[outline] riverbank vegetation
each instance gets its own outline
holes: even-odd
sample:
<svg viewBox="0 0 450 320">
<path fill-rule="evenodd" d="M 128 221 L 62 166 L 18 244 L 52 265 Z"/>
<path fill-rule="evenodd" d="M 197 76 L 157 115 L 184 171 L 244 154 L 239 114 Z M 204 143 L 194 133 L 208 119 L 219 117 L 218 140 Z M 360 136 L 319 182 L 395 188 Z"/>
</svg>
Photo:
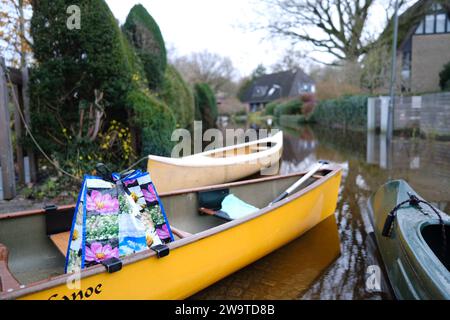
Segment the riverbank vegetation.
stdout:
<svg viewBox="0 0 450 320">
<path fill-rule="evenodd" d="M 35 142 L 28 136 L 22 141 L 15 142 L 37 149 L 39 170 L 38 185 L 43 187 L 24 188 L 23 193 L 28 198 L 53 197 L 56 189 L 64 192 L 79 189 L 74 180 L 80 181 L 84 174 L 95 174 L 95 165 L 102 161 L 112 170 L 120 171 L 149 154 L 169 156 L 173 145 L 171 134 L 177 128 L 191 128 L 194 118 L 204 121 L 206 128 L 215 127 L 218 113 L 215 94 L 207 84 L 188 83 L 174 66 L 168 62 L 167 51 L 163 36 L 156 21 L 142 5 L 135 5 L 130 11 L 123 26 L 120 26 L 104 0 L 80 1 L 76 4 L 82 9 L 82 28 L 72 29 L 67 27 L 67 9 L 69 1 L 34 1 L 29 9 L 32 14 L 29 32 L 30 40 L 29 54 L 30 78 L 30 108 L 32 133 L 43 153 L 38 150 Z"/>
</svg>

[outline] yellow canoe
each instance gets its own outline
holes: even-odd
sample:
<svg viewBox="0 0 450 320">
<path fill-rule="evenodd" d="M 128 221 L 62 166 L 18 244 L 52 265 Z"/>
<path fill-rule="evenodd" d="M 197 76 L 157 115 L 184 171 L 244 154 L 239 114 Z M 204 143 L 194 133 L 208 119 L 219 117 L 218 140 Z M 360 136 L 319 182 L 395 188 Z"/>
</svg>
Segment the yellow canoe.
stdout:
<svg viewBox="0 0 450 320">
<path fill-rule="evenodd" d="M 235 181 L 262 171 L 263 175 L 270 175 L 277 174 L 279 162 L 282 154 L 283 142 L 283 133 L 279 132 L 273 136 L 263 139 L 227 147 L 204 152 L 180 158 L 170 158 L 150 155 L 148 161 L 147 168 L 151 175 L 153 181 L 157 187 L 159 193 L 167 192 L 218 184 Z"/>
<path fill-rule="evenodd" d="M 0 215 L 0 269 L 1 282 L 9 286 L 0 289 L 0 299 L 182 299 L 190 296 L 295 239 L 334 213 L 338 196 L 341 174 L 340 167 L 329 166 L 310 178 L 304 186 L 289 197 L 271 207 L 264 207 L 304 174 L 298 174 L 265 178 L 161 195 L 172 229 L 178 236 L 176 240 L 168 245 L 170 254 L 160 259 L 150 250 L 124 258 L 122 270 L 109 274 L 101 264 L 82 270 L 78 288 L 73 286 L 74 274 L 63 275 L 64 257 L 57 247 L 65 248 L 68 238 L 67 232 L 47 236 L 45 229 L 49 213 L 38 211 Z M 249 203 L 263 209 L 242 219 L 227 222 L 212 216 L 198 215 L 197 200 L 198 192 L 225 189 Z M 69 225 L 73 207 L 60 209 L 58 216 L 62 222 L 67 214 Z M 5 263 L 6 247 L 10 249 L 10 260 Z"/>
</svg>

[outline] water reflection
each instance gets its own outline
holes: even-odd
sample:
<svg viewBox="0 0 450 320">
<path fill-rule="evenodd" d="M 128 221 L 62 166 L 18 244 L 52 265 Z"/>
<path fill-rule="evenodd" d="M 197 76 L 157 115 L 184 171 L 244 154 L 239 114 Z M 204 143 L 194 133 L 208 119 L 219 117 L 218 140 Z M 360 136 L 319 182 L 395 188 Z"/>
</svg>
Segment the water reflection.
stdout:
<svg viewBox="0 0 450 320">
<path fill-rule="evenodd" d="M 258 299 L 296 299 L 311 286 L 321 273 L 333 263 L 339 255 L 340 251 L 339 237 L 335 217 L 333 215 L 294 241 L 212 286 L 195 295 L 191 299 L 243 299 L 247 300 Z"/>
<path fill-rule="evenodd" d="M 435 203 L 443 210 L 448 209 L 449 197 L 448 187 L 450 180 L 450 143 L 398 137 L 393 139 L 392 143 L 388 143 L 385 136 L 370 134 L 338 131 L 315 127 L 304 127 L 285 133 L 286 147 L 281 172 L 286 173 L 307 168 L 319 159 L 327 159 L 343 166 L 343 180 L 336 215 L 341 241 L 342 255 L 326 273 L 303 295 L 302 299 L 370 299 L 391 298 L 387 289 L 381 293 L 371 293 L 366 290 L 366 270 L 371 265 L 380 265 L 376 249 L 368 233 L 371 229 L 370 223 L 367 217 L 367 201 L 371 194 L 389 179 L 405 179 L 425 198 Z M 310 144 L 302 144 L 306 135 L 308 141 L 316 141 L 316 147 L 311 151 Z"/>
<path fill-rule="evenodd" d="M 307 254 L 315 254 L 314 259 L 323 255 L 325 262 L 333 260 L 321 249 L 308 250 L 314 246 L 291 244 L 249 266 L 195 296 L 197 298 L 241 298 L 250 299 L 254 298 L 345 299 L 387 299 L 391 298 L 387 289 L 380 293 L 368 292 L 366 288 L 366 271 L 370 265 L 382 265 L 377 256 L 376 248 L 368 233 L 371 228 L 367 215 L 367 201 L 371 194 L 389 179 L 404 179 L 421 195 L 438 206 L 443 211 L 450 212 L 450 142 L 397 137 L 390 143 L 382 136 L 360 132 L 347 132 L 316 127 L 282 128 L 284 132 L 284 150 L 280 172 L 284 174 L 307 169 L 318 160 L 323 159 L 339 164 L 343 169 L 343 178 L 335 217 L 340 241 L 341 255 L 328 268 L 326 262 L 322 266 L 311 264 L 316 270 L 299 265 Z M 321 275 L 312 282 L 297 281 L 310 274 Z M 305 243 L 299 238 L 297 243 Z M 291 262 L 296 268 L 290 268 Z"/>
</svg>

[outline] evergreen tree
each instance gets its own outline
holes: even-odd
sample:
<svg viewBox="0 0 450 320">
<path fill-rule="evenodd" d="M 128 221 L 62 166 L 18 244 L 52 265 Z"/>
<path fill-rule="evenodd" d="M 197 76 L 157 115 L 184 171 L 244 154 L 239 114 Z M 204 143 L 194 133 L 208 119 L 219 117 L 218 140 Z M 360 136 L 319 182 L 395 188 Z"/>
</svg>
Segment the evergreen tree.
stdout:
<svg viewBox="0 0 450 320">
<path fill-rule="evenodd" d="M 208 84 L 204 83 L 199 83 L 194 86 L 195 106 L 195 119 L 203 121 L 203 131 L 215 127 L 218 115 L 218 110 L 216 101 L 214 93 Z"/>
<path fill-rule="evenodd" d="M 112 119 L 126 119 L 125 105 L 127 94 L 130 90 L 131 70 L 124 48 L 125 43 L 115 19 L 104 0 L 41 0 L 34 1 L 31 28 L 34 56 L 37 62 L 31 72 L 30 87 L 30 97 L 32 112 L 32 125 L 34 132 L 43 148 L 61 161 L 73 159 L 76 154 L 82 156 L 97 148 L 94 143 L 101 132 L 102 124 Z M 80 7 L 81 29 L 69 29 L 66 24 L 69 15 L 66 10 L 71 4 Z"/>
<path fill-rule="evenodd" d="M 145 73 L 150 90 L 159 91 L 162 87 L 167 61 L 165 44 L 159 28 L 156 22 L 142 5 L 138 4 L 131 9 L 128 15 L 125 23 L 123 29 L 125 33 L 135 49 L 144 66 Z"/>
<path fill-rule="evenodd" d="M 450 62 L 446 64 L 443 69 L 440 73 L 439 75 L 440 79 L 440 85 L 442 90 L 450 90 Z"/>
<path fill-rule="evenodd" d="M 161 97 L 173 112 L 179 127 L 186 128 L 193 124 L 194 118 L 194 97 L 192 91 L 178 72 L 172 65 L 168 65 L 165 75 L 164 87 L 162 92 Z"/>
</svg>

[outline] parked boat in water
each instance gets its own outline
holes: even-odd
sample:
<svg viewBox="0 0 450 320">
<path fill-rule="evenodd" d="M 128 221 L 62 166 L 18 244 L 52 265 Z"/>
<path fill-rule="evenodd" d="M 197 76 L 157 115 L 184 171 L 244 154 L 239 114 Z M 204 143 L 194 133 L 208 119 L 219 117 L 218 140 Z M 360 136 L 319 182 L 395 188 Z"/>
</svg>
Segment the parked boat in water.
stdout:
<svg viewBox="0 0 450 320">
<path fill-rule="evenodd" d="M 166 256 L 158 258 L 157 253 L 149 250 L 126 257 L 122 260 L 121 270 L 109 274 L 103 265 L 96 265 L 80 271 L 80 288 L 66 284 L 75 279 L 75 274 L 63 274 L 65 249 L 67 245 L 74 206 L 64 207 L 58 209 L 22 212 L 0 215 L 0 241 L 3 245 L 0 249 L 0 276 L 1 280 L 0 299 L 178 299 L 188 297 L 293 240 L 332 215 L 335 211 L 341 177 L 341 168 L 332 166 L 322 168 L 307 180 L 301 187 L 282 200 L 271 206 L 267 205 L 306 173 L 272 177 L 168 193 L 160 195 L 173 231 L 178 238 L 166 246 L 171 252 Z M 221 195 L 224 191 L 234 195 L 261 210 L 231 222 L 212 216 L 199 214 L 198 199 L 200 194 L 216 192 Z M 9 261 L 7 261 L 7 249 L 9 249 Z"/>
<path fill-rule="evenodd" d="M 369 202 L 369 210 L 374 228 L 375 237 L 393 290 L 397 299 L 450 299 L 450 218 L 443 212 L 431 206 L 422 198 L 403 180 L 389 182 L 380 188 L 372 197 Z"/>
<path fill-rule="evenodd" d="M 157 192 L 168 192 L 217 184 L 235 181 L 252 175 L 266 168 L 271 167 L 278 168 L 278 163 L 282 155 L 283 141 L 283 133 L 279 132 L 273 136 L 250 142 L 204 152 L 180 158 L 170 158 L 150 155 L 148 161 L 147 169 L 151 174 L 152 180 L 157 187 Z M 277 174 L 279 170 L 272 170 L 272 174 Z"/>
</svg>

